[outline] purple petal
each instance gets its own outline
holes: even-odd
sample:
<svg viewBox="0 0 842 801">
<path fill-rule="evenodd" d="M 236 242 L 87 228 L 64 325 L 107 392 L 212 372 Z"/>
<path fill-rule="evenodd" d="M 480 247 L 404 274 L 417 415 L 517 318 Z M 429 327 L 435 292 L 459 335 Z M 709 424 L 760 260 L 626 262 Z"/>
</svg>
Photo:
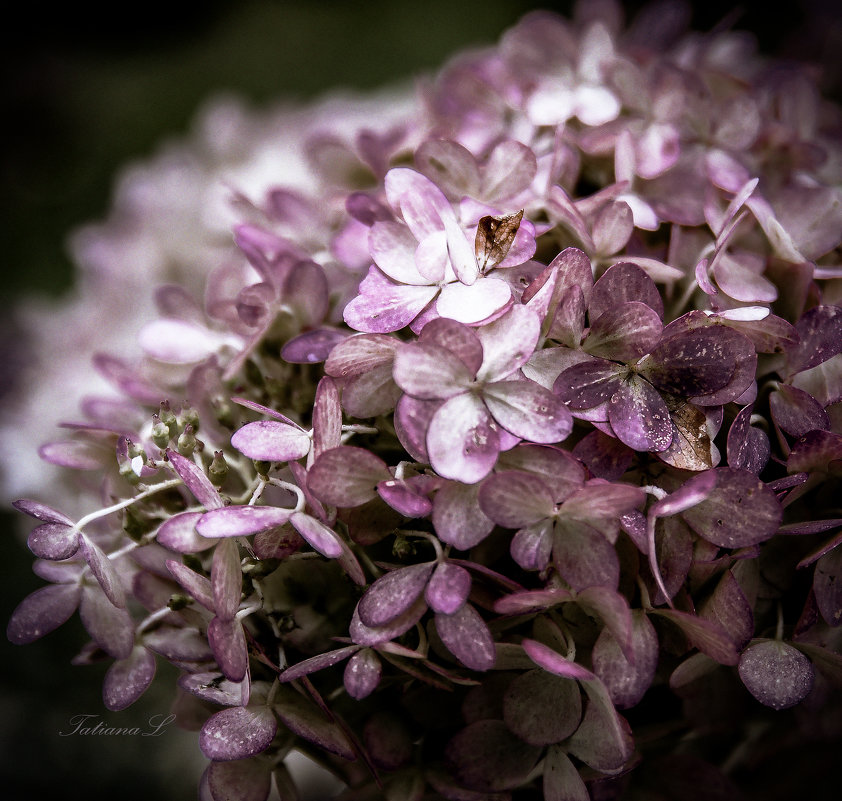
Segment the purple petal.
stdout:
<svg viewBox="0 0 842 801">
<path fill-rule="evenodd" d="M 48 523 L 53 523 L 62 524 L 70 526 L 74 525 L 72 520 L 62 513 L 40 502 L 29 499 L 18 499 L 11 504 L 14 508 L 38 520 Z"/>
<path fill-rule="evenodd" d="M 696 505 L 709 496 L 718 483 L 718 478 L 716 470 L 709 470 L 691 478 L 679 488 L 666 497 L 659 500 L 649 508 L 649 514 L 656 517 L 664 517 L 682 513 Z"/>
<path fill-rule="evenodd" d="M 596 252 L 603 255 L 614 254 L 623 248 L 628 241 L 634 228 L 633 216 L 630 206 L 622 201 L 607 204 L 599 214 L 593 224 L 592 234 Z"/>
<path fill-rule="evenodd" d="M 566 521 L 562 520 L 557 524 L 553 541 L 553 560 L 559 573 L 574 590 L 580 590 L 597 585 L 617 589 L 620 575 L 620 565 L 616 550 L 601 532 L 576 520 Z"/>
<path fill-rule="evenodd" d="M 394 423 L 397 436 L 401 444 L 416 461 L 429 463 L 429 457 L 426 446 L 427 431 L 432 417 L 441 405 L 441 401 L 424 401 L 413 398 L 408 395 L 402 395 L 395 406 Z"/>
<path fill-rule="evenodd" d="M 614 481 L 620 479 L 628 469 L 634 456 L 633 451 L 617 439 L 596 430 L 586 435 L 574 446 L 572 454 L 586 465 L 591 474 L 609 481 Z"/>
<path fill-rule="evenodd" d="M 384 183 L 387 199 L 392 208 L 400 211 L 413 234 L 418 240 L 441 229 L 443 217 L 453 216 L 454 212 L 446 198 L 439 188 L 425 176 L 409 168 L 393 168 L 386 174 Z"/>
<path fill-rule="evenodd" d="M 618 304 L 609 308 L 592 322 L 586 342 L 587 351 L 595 356 L 620 361 L 630 361 L 652 350 L 659 340 L 663 326 L 656 311 L 643 303 L 632 301 Z"/>
<path fill-rule="evenodd" d="M 57 628 L 69 619 L 79 606 L 82 590 L 77 583 L 44 586 L 24 598 L 11 615 L 6 631 L 7 638 L 13 643 L 19 645 L 28 644 L 37 640 Z"/>
<path fill-rule="evenodd" d="M 296 664 L 283 671 L 279 676 L 280 682 L 288 682 L 337 664 L 360 650 L 361 646 L 353 645 L 316 655 Z"/>
<path fill-rule="evenodd" d="M 411 286 L 394 283 L 372 266 L 368 275 L 360 285 L 360 294 L 345 307 L 343 314 L 344 320 L 352 329 L 368 333 L 386 333 L 400 330 L 412 322 L 439 292 L 438 286 Z"/>
<path fill-rule="evenodd" d="M 534 570 L 543 571 L 548 565 L 553 545 L 552 531 L 553 527 L 553 520 L 546 519 L 517 531 L 511 542 L 510 551 L 515 562 L 525 570 Z"/>
<path fill-rule="evenodd" d="M 393 371 L 394 380 L 403 391 L 414 397 L 422 399 L 445 399 L 466 391 L 473 379 L 473 375 L 462 360 L 455 354 L 436 344 L 424 342 L 403 344 L 396 352 Z"/>
<path fill-rule="evenodd" d="M 799 344 L 787 353 L 791 374 L 803 371 L 821 364 L 842 351 L 842 307 L 825 305 L 815 307 L 804 313 L 795 326 L 799 339 Z"/>
<path fill-rule="evenodd" d="M 388 642 L 402 635 L 416 624 L 428 609 L 425 599 L 419 590 L 418 597 L 403 613 L 384 626 L 374 627 L 368 627 L 361 621 L 358 610 L 354 612 L 349 628 L 349 633 L 352 641 L 360 645 L 373 646 Z"/>
<path fill-rule="evenodd" d="M 478 499 L 480 488 L 479 484 L 467 485 L 459 482 L 451 481 L 438 490 L 433 500 L 432 521 L 437 535 L 442 542 L 449 544 L 460 550 L 468 550 L 481 542 L 494 529 L 494 522 L 485 515 L 480 506 Z"/>
<path fill-rule="evenodd" d="M 436 304 L 436 310 L 440 316 L 465 324 L 477 324 L 491 317 L 506 307 L 512 301 L 512 291 L 508 283 L 496 277 L 490 276 L 481 276 L 471 285 L 455 282 L 447 284 L 443 287 Z"/>
<path fill-rule="evenodd" d="M 334 722 L 329 720 L 321 710 L 306 698 L 286 685 L 281 685 L 277 693 L 274 709 L 281 722 L 295 734 L 325 750 L 342 758 L 351 761 L 356 758 L 355 750 L 341 728 Z"/>
<path fill-rule="evenodd" d="M 346 378 L 366 373 L 379 366 L 392 363 L 396 348 L 400 344 L 400 340 L 384 334 L 361 334 L 349 337 L 335 347 L 325 363 L 325 372 L 335 378 Z"/>
<path fill-rule="evenodd" d="M 142 646 L 135 646 L 131 654 L 125 659 L 119 660 L 112 664 L 106 674 L 103 685 L 103 696 L 105 707 L 112 711 L 120 711 L 134 703 L 146 690 L 153 680 L 156 669 L 156 661 L 151 652 Z"/>
<path fill-rule="evenodd" d="M 540 667 L 552 674 L 569 679 L 588 680 L 595 678 L 592 673 L 577 663 L 567 659 L 557 652 L 540 642 L 526 637 L 521 644 L 528 657 Z"/>
<path fill-rule="evenodd" d="M 605 772 L 618 770 L 629 760 L 634 750 L 634 741 L 628 723 L 617 713 L 606 687 L 596 676 L 582 682 L 582 686 L 588 696 L 588 701 L 583 719 L 578 729 L 569 739 L 567 745 L 568 752 L 595 770 Z"/>
<path fill-rule="evenodd" d="M 410 609 L 423 592 L 429 578 L 435 567 L 434 563 L 422 563 L 391 571 L 375 581 L 367 591 L 358 604 L 358 612 L 360 620 L 365 626 L 372 628 L 382 627 L 390 623 Z"/>
<path fill-rule="evenodd" d="M 318 552 L 328 558 L 338 558 L 343 551 L 338 535 L 329 528 L 311 516 L 300 512 L 295 512 L 290 516 L 290 521 L 299 534 Z"/>
<path fill-rule="evenodd" d="M 536 314 L 528 307 L 521 305 L 515 305 L 500 318 L 478 329 L 476 333 L 483 346 L 483 363 L 477 374 L 477 379 L 488 382 L 503 379 L 522 366 L 532 355 L 540 334 L 540 322 Z"/>
<path fill-rule="evenodd" d="M 371 258 L 384 274 L 397 283 L 409 285 L 423 286 L 433 283 L 420 272 L 416 264 L 415 251 L 418 245 L 418 240 L 406 226 L 394 221 L 382 221 L 373 223 L 369 233 L 368 242 Z"/>
<path fill-rule="evenodd" d="M 202 361 L 217 350 L 223 341 L 220 336 L 203 327 L 183 320 L 169 319 L 159 319 L 146 324 L 139 332 L 138 339 L 140 346 L 146 354 L 157 360 L 172 364 L 192 364 Z"/>
<path fill-rule="evenodd" d="M 81 553 L 108 599 L 115 607 L 126 608 L 126 595 L 119 576 L 112 562 L 101 549 L 84 534 L 79 534 L 79 544 Z"/>
<path fill-rule="evenodd" d="M 269 416 L 276 420 L 291 426 L 303 430 L 299 425 L 289 418 L 281 413 L 264 405 L 243 397 L 231 397 L 232 402 L 256 412 Z"/>
<path fill-rule="evenodd" d="M 731 636 L 740 651 L 747 646 L 754 632 L 755 622 L 752 607 L 731 570 L 726 570 L 717 584 L 712 594 L 699 609 L 699 615 L 717 624 Z"/>
<path fill-rule="evenodd" d="M 287 461 L 299 459 L 309 453 L 311 445 L 309 434 L 299 428 L 276 421 L 259 421 L 245 424 L 231 436 L 231 445 L 249 458 L 265 461 Z"/>
<path fill-rule="evenodd" d="M 558 504 L 584 483 L 585 471 L 582 463 L 565 451 L 557 447 L 528 443 L 522 443 L 501 455 L 498 466 L 501 469 L 512 469 L 533 474 L 541 478 L 550 490 L 554 501 Z"/>
<path fill-rule="evenodd" d="M 801 437 L 813 430 L 826 430 L 830 428 L 830 421 L 822 405 L 811 395 L 797 388 L 781 383 L 776 390 L 770 394 L 769 401 L 772 418 L 778 427 L 786 433 L 795 437 Z"/>
<path fill-rule="evenodd" d="M 503 615 L 514 615 L 547 609 L 555 605 L 566 602 L 572 601 L 576 598 L 571 592 L 561 589 L 549 588 L 551 589 L 521 591 L 498 599 L 494 605 L 494 611 Z"/>
<path fill-rule="evenodd" d="M 617 518 L 642 504 L 645 497 L 643 490 L 637 487 L 619 483 L 612 484 L 596 479 L 592 479 L 566 499 L 562 507 L 562 514 L 566 518 L 584 522 L 602 531 L 606 521 L 613 523 Z"/>
<path fill-rule="evenodd" d="M 560 746 L 550 748 L 544 761 L 543 780 L 543 798 L 547 801 L 589 801 L 590 797 L 586 786 L 578 770 Z"/>
<path fill-rule="evenodd" d="M 211 569 L 211 588 L 214 601 L 214 608 L 218 617 L 228 622 L 233 619 L 239 607 L 242 590 L 242 573 L 238 546 L 232 538 L 224 538 L 217 542 L 214 552 Z"/>
<path fill-rule="evenodd" d="M 239 682 L 243 680 L 248 669 L 248 650 L 242 623 L 235 619 L 225 621 L 218 617 L 214 617 L 208 625 L 207 634 L 208 642 L 221 671 L 231 682 Z"/>
<path fill-rule="evenodd" d="M 464 568 L 444 562 L 437 566 L 429 580 L 425 592 L 425 599 L 434 612 L 450 615 L 456 612 L 466 603 L 471 587 L 471 576 Z"/>
<path fill-rule="evenodd" d="M 777 530 L 781 522 L 783 511 L 780 504 L 772 491 L 754 475 L 746 471 L 727 468 L 717 468 L 717 485 L 702 502 L 683 512 L 684 519 L 701 537 L 718 546 L 728 548 L 748 547 L 770 538 Z"/>
<path fill-rule="evenodd" d="M 333 506 L 344 507 L 358 506 L 376 497 L 376 488 L 379 482 L 391 480 L 392 476 L 385 463 L 378 457 L 366 449 L 349 446 L 342 446 L 323 452 L 315 461 L 308 473 L 307 484 L 310 491 L 320 500 Z"/>
<path fill-rule="evenodd" d="M 72 557 L 79 548 L 79 532 L 74 526 L 56 522 L 48 522 L 35 527 L 28 536 L 27 545 L 34 555 L 42 559 L 57 561 Z"/>
<path fill-rule="evenodd" d="M 532 525 L 555 515 L 555 503 L 550 489 L 541 478 L 519 471 L 503 471 L 488 477 L 483 483 L 479 492 L 479 503 L 482 510 L 489 518 L 499 525 L 509 528 L 517 529 Z"/>
<path fill-rule="evenodd" d="M 492 635 L 482 618 L 470 604 L 465 604 L 452 614 L 436 613 L 435 618 L 436 630 L 447 649 L 467 668 L 478 671 L 491 670 L 496 660 L 496 652 Z"/>
<path fill-rule="evenodd" d="M 618 438 L 629 447 L 638 451 L 662 452 L 669 448 L 673 439 L 673 426 L 667 406 L 660 395 L 649 382 L 639 376 L 632 374 L 627 380 L 620 383 L 610 400 L 608 408 L 609 421 Z"/>
<path fill-rule="evenodd" d="M 351 657 L 346 666 L 343 677 L 343 683 L 349 695 L 357 700 L 361 700 L 371 694 L 379 684 L 382 672 L 382 664 L 376 653 L 372 649 L 366 648 L 359 651 Z"/>
<path fill-rule="evenodd" d="M 753 645 L 745 650 L 739 660 L 738 672 L 745 686 L 760 703 L 776 710 L 792 707 L 804 699 L 812 689 L 814 678 L 814 670 L 811 661 L 797 649 L 783 642 L 768 640 Z"/>
<path fill-rule="evenodd" d="M 51 464 L 78 470 L 97 470 L 102 468 L 104 460 L 104 452 L 93 443 L 84 441 L 57 441 L 44 444 L 38 449 L 38 453 L 41 458 Z"/>
<path fill-rule="evenodd" d="M 603 314 L 628 302 L 639 302 L 654 310 L 659 317 L 663 317 L 663 301 L 654 281 L 636 264 L 621 262 L 610 267 L 593 286 L 593 293 L 588 306 L 591 319 L 596 320 Z"/>
<path fill-rule="evenodd" d="M 727 456 L 728 464 L 731 468 L 746 470 L 758 476 L 769 460 L 771 451 L 768 437 L 764 431 L 751 425 L 751 420 L 753 405 L 747 405 L 736 416 L 728 432 L 727 441 Z"/>
<path fill-rule="evenodd" d="M 329 328 L 320 328 L 313 330 L 307 331 L 287 341 L 281 351 L 281 358 L 288 363 L 299 364 L 313 364 L 326 361 L 336 346 L 347 338 L 347 332 Z"/>
<path fill-rule="evenodd" d="M 608 401 L 621 384 L 623 375 L 628 371 L 624 366 L 602 359 L 593 358 L 573 365 L 565 369 L 560 373 L 553 386 L 553 392 L 573 410 L 590 409 Z"/>
<path fill-rule="evenodd" d="M 345 383 L 342 392 L 342 404 L 348 415 L 359 419 L 378 416 L 391 413 L 402 394 L 400 389 L 394 382 L 392 372 L 392 366 L 391 362 L 372 368 L 369 372 L 356 376 Z"/>
<path fill-rule="evenodd" d="M 274 738 L 277 728 L 277 721 L 269 707 L 231 707 L 215 713 L 206 721 L 199 735 L 199 745 L 205 757 L 217 761 L 238 760 L 253 756 L 266 750 Z"/>
<path fill-rule="evenodd" d="M 483 399 L 490 413 L 500 425 L 515 436 L 540 444 L 550 444 L 562 441 L 572 432 L 573 418 L 561 398 L 538 384 L 528 380 L 502 381 L 486 385 L 483 394 Z"/>
<path fill-rule="evenodd" d="M 639 609 L 632 613 L 632 629 L 629 649 L 623 648 L 614 635 L 608 628 L 603 629 L 593 647 L 592 657 L 595 672 L 605 685 L 611 700 L 617 708 L 622 709 L 633 707 L 641 700 L 653 681 L 658 662 L 658 639 L 654 628 L 646 615 Z"/>
<path fill-rule="evenodd" d="M 171 662 L 205 663 L 213 660 L 213 654 L 206 635 L 193 628 L 176 628 L 169 626 L 162 626 L 143 635 L 144 645 L 148 648 Z"/>
<path fill-rule="evenodd" d="M 490 201 L 501 200 L 515 196 L 529 187 L 537 171 L 537 162 L 533 150 L 516 140 L 503 140 L 494 147 L 481 171 L 482 179 L 480 196 Z"/>
<path fill-rule="evenodd" d="M 432 511 L 432 502 L 425 496 L 413 490 L 406 482 L 392 479 L 378 483 L 377 492 L 389 506 L 405 516 L 411 518 L 424 518 Z"/>
<path fill-rule="evenodd" d="M 335 383 L 330 377 L 325 376 L 318 383 L 312 413 L 313 439 L 313 451 L 315 457 L 322 452 L 341 445 L 342 413 L 339 398 L 339 393 Z"/>
<path fill-rule="evenodd" d="M 210 763 L 203 776 L 210 794 L 210 800 L 203 797 L 199 801 L 266 801 L 271 790 L 272 775 L 267 769 L 265 761 L 257 759 L 230 761 L 215 761 Z"/>
<path fill-rule="evenodd" d="M 114 606 L 98 586 L 92 587 L 85 586 L 83 590 L 79 609 L 81 619 L 88 633 L 98 646 L 115 659 L 122 659 L 128 657 L 134 646 L 134 622 L 126 609 Z"/>
<path fill-rule="evenodd" d="M 218 672 L 204 672 L 200 673 L 183 673 L 178 680 L 178 686 L 201 700 L 224 706 L 238 706 L 245 703 L 244 695 L 249 690 L 247 682 L 239 683 L 231 682 Z"/>
<path fill-rule="evenodd" d="M 432 321 L 424 327 L 419 337 L 419 342 L 432 344 L 444 348 L 459 357 L 466 367 L 471 375 L 475 375 L 482 363 L 483 355 L 482 345 L 473 330 L 467 326 L 454 320 L 443 317 Z"/>
<path fill-rule="evenodd" d="M 282 525 L 288 521 L 293 510 L 284 508 L 263 506 L 229 506 L 219 509 L 212 510 L 203 514 L 195 526 L 197 531 L 202 537 L 214 538 L 246 536 Z"/>
<path fill-rule="evenodd" d="M 168 569 L 181 586 L 199 603 L 210 611 L 215 611 L 214 599 L 210 582 L 207 578 L 197 573 L 176 560 L 168 560 L 166 564 Z"/>
<path fill-rule="evenodd" d="M 480 186 L 480 173 L 473 155 L 463 146 L 453 141 L 441 139 L 427 139 L 415 150 L 415 161 L 420 171 L 446 193 L 457 200 L 466 195 L 476 196 Z"/>
<path fill-rule="evenodd" d="M 217 491 L 204 471 L 199 468 L 195 462 L 168 448 L 165 453 L 174 470 L 197 500 L 208 510 L 223 507 L 223 502 Z"/>
<path fill-rule="evenodd" d="M 180 553 L 197 553 L 208 549 L 214 545 L 214 540 L 203 537 L 196 532 L 196 524 L 204 513 L 200 512 L 184 512 L 174 515 L 162 524 L 158 530 L 156 540 L 159 544 L 173 551 Z"/>
<path fill-rule="evenodd" d="M 679 626 L 691 644 L 716 661 L 724 665 L 736 665 L 739 659 L 739 653 L 732 639 L 715 623 L 685 612 L 669 609 L 658 609 L 651 610 L 650 614 L 656 614 L 669 620 Z"/>
<path fill-rule="evenodd" d="M 283 559 L 301 549 L 305 542 L 290 525 L 285 525 L 254 534 L 252 545 L 255 555 L 260 559 Z"/>
<path fill-rule="evenodd" d="M 474 394 L 464 393 L 450 398 L 433 414 L 427 433 L 426 443 L 431 465 L 440 476 L 468 483 L 474 483 L 485 477 L 492 469 L 499 453 L 499 438 L 497 429 L 483 403 Z"/>
<path fill-rule="evenodd" d="M 578 727 L 582 714 L 582 700 L 577 682 L 537 669 L 531 669 L 517 676 L 509 685 L 503 697 L 503 718 L 508 728 L 525 742 L 538 746 L 552 745 L 568 738 Z"/>
</svg>

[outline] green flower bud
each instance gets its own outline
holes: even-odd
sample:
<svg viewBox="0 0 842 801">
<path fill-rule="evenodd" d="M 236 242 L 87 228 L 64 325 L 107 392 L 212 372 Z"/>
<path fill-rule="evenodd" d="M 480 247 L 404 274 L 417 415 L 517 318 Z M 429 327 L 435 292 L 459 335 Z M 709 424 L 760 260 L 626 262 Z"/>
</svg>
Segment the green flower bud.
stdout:
<svg viewBox="0 0 842 801">
<path fill-rule="evenodd" d="M 208 469 L 208 476 L 213 484 L 218 487 L 223 484 L 227 476 L 229 468 L 225 459 L 222 451 L 215 451 L 213 459 Z"/>
<path fill-rule="evenodd" d="M 189 457 L 194 451 L 197 445 L 197 441 L 194 435 L 192 426 L 188 425 L 182 434 L 178 437 L 177 444 L 178 451 L 181 455 Z"/>
<path fill-rule="evenodd" d="M 163 450 L 167 447 L 170 441 L 170 432 L 168 426 L 161 421 L 158 414 L 153 414 L 153 423 L 151 437 L 154 443 Z"/>
</svg>

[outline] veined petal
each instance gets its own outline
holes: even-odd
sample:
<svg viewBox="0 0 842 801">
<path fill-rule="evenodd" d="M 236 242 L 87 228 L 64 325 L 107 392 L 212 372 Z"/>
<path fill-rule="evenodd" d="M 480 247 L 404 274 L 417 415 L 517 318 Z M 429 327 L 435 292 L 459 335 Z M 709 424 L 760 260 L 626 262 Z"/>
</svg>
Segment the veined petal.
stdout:
<svg viewBox="0 0 842 801">
<path fill-rule="evenodd" d="M 384 222 L 375 222 L 370 230 L 368 239 L 371 258 L 384 274 L 399 283 L 413 285 L 428 285 L 431 281 L 421 273 L 416 265 L 415 253 L 419 243 L 407 227 L 393 220 Z"/>
<path fill-rule="evenodd" d="M 480 276 L 471 286 L 458 282 L 449 283 L 442 287 L 435 309 L 441 317 L 452 319 L 465 324 L 476 324 L 490 317 L 503 308 L 512 300 L 511 287 L 504 281 L 497 278 Z"/>
<path fill-rule="evenodd" d="M 394 380 L 403 391 L 414 397 L 426 400 L 445 399 L 464 392 L 468 389 L 473 379 L 473 375 L 463 361 L 455 354 L 439 345 L 423 342 L 402 344 L 396 351 L 393 372 Z"/>
<path fill-rule="evenodd" d="M 407 611 L 421 595 L 435 567 L 434 562 L 413 565 L 393 570 L 376 580 L 361 599 L 358 605 L 359 620 L 367 627 L 382 627 L 393 621 Z"/>
<path fill-rule="evenodd" d="M 526 380 L 496 382 L 487 385 L 483 393 L 483 398 L 489 411 L 497 422 L 508 431 L 518 437 L 540 444 L 552 444 L 564 439 L 572 432 L 573 418 L 561 398 L 534 382 Z"/>
<path fill-rule="evenodd" d="M 425 598 L 435 613 L 452 614 L 459 610 L 466 602 L 471 588 L 471 577 L 467 570 L 457 565 L 444 562 L 436 567 L 426 587 Z"/>
<path fill-rule="evenodd" d="M 537 316 L 529 307 L 522 305 L 515 305 L 508 311 L 496 320 L 478 329 L 477 334 L 483 346 L 483 363 L 476 377 L 483 381 L 494 381 L 503 379 L 525 364 L 532 355 L 540 335 L 540 322 Z"/>
<path fill-rule="evenodd" d="M 554 516 L 555 506 L 551 490 L 543 480 L 537 476 L 516 470 L 509 470 L 496 473 L 484 480 L 479 493 L 479 504 L 483 512 L 497 524 L 509 528 L 522 528 Z"/>
<path fill-rule="evenodd" d="M 608 406 L 609 420 L 614 431 L 622 442 L 637 451 L 661 452 L 669 448 L 673 439 L 673 428 L 668 409 L 662 397 L 649 382 L 637 375 L 632 375 L 625 381 L 621 382 L 612 396 Z"/>
<path fill-rule="evenodd" d="M 376 268 L 372 267 L 368 275 L 360 285 L 360 294 L 346 306 L 343 315 L 345 322 L 353 329 L 367 333 L 385 333 L 400 330 L 410 323 L 433 299 L 439 291 L 438 286 L 413 286 L 395 283 L 384 275 Z"/>
</svg>

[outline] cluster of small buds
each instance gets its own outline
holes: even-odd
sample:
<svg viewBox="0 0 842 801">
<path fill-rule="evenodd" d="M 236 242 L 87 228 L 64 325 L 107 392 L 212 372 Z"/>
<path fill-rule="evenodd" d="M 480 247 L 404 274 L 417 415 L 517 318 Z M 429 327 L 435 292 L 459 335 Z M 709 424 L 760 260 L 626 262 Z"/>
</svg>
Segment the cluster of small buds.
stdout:
<svg viewBox="0 0 842 801">
<path fill-rule="evenodd" d="M 69 439 L 42 446 L 44 460 L 98 477 L 98 494 L 109 504 L 77 520 L 37 500 L 17 501 L 18 509 L 39 521 L 27 540 L 47 585 L 22 601 L 7 627 L 12 642 L 29 643 L 63 624 L 77 609 L 91 640 L 76 661 L 112 658 L 103 689 L 106 708 L 123 710 L 147 691 L 160 658 L 181 670 L 174 710 L 209 760 L 199 791 L 203 801 L 297 797 L 284 758 L 299 749 L 343 782 L 343 799 L 486 801 L 644 797 L 736 797 L 740 778 L 784 746 L 794 725 L 806 742 L 821 742 L 842 707 L 842 517 L 838 508 L 842 451 L 842 110 L 821 100 L 805 73 L 760 58 L 727 29 L 703 35 L 680 29 L 681 6 L 655 4 L 626 31 L 614 2 L 582 3 L 572 22 L 545 12 L 528 15 L 491 48 L 457 58 L 422 88 L 421 103 L 399 123 L 308 140 L 313 190 L 284 188 L 284 175 L 261 197 L 234 196 L 236 254 L 208 265 L 202 304 L 184 287 L 165 285 L 154 296 L 161 316 L 139 331 L 140 360 L 98 354 L 94 363 L 122 397 L 87 400 Z M 759 720 L 768 734 L 749 737 Z"/>
</svg>

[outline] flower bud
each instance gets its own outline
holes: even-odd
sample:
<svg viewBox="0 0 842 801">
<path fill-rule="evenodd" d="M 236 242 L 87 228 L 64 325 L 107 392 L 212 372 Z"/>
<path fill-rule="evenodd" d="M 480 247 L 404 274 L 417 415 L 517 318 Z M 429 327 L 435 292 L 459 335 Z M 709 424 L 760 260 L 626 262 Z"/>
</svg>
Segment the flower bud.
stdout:
<svg viewBox="0 0 842 801">
<path fill-rule="evenodd" d="M 153 415 L 153 424 L 151 433 L 151 437 L 156 446 L 163 450 L 167 447 L 170 441 L 170 432 L 168 426 L 161 421 L 159 416 L 157 413 Z"/>
<path fill-rule="evenodd" d="M 194 428 L 189 424 L 178 438 L 177 443 L 177 448 L 179 453 L 184 456 L 191 456 L 197 445 L 197 441 L 194 435 Z"/>
<path fill-rule="evenodd" d="M 182 409 L 178 418 L 182 432 L 191 426 L 194 434 L 199 431 L 200 420 L 198 411 L 192 407 L 189 406 Z"/>
<path fill-rule="evenodd" d="M 223 484 L 227 476 L 229 468 L 225 459 L 222 451 L 215 451 L 213 459 L 208 469 L 208 476 L 213 484 L 218 487 Z"/>
<path fill-rule="evenodd" d="M 163 400 L 160 405 L 159 417 L 162 423 L 169 429 L 170 439 L 173 439 L 177 437 L 179 433 L 178 422 L 176 416 L 172 411 L 168 400 Z"/>
</svg>

